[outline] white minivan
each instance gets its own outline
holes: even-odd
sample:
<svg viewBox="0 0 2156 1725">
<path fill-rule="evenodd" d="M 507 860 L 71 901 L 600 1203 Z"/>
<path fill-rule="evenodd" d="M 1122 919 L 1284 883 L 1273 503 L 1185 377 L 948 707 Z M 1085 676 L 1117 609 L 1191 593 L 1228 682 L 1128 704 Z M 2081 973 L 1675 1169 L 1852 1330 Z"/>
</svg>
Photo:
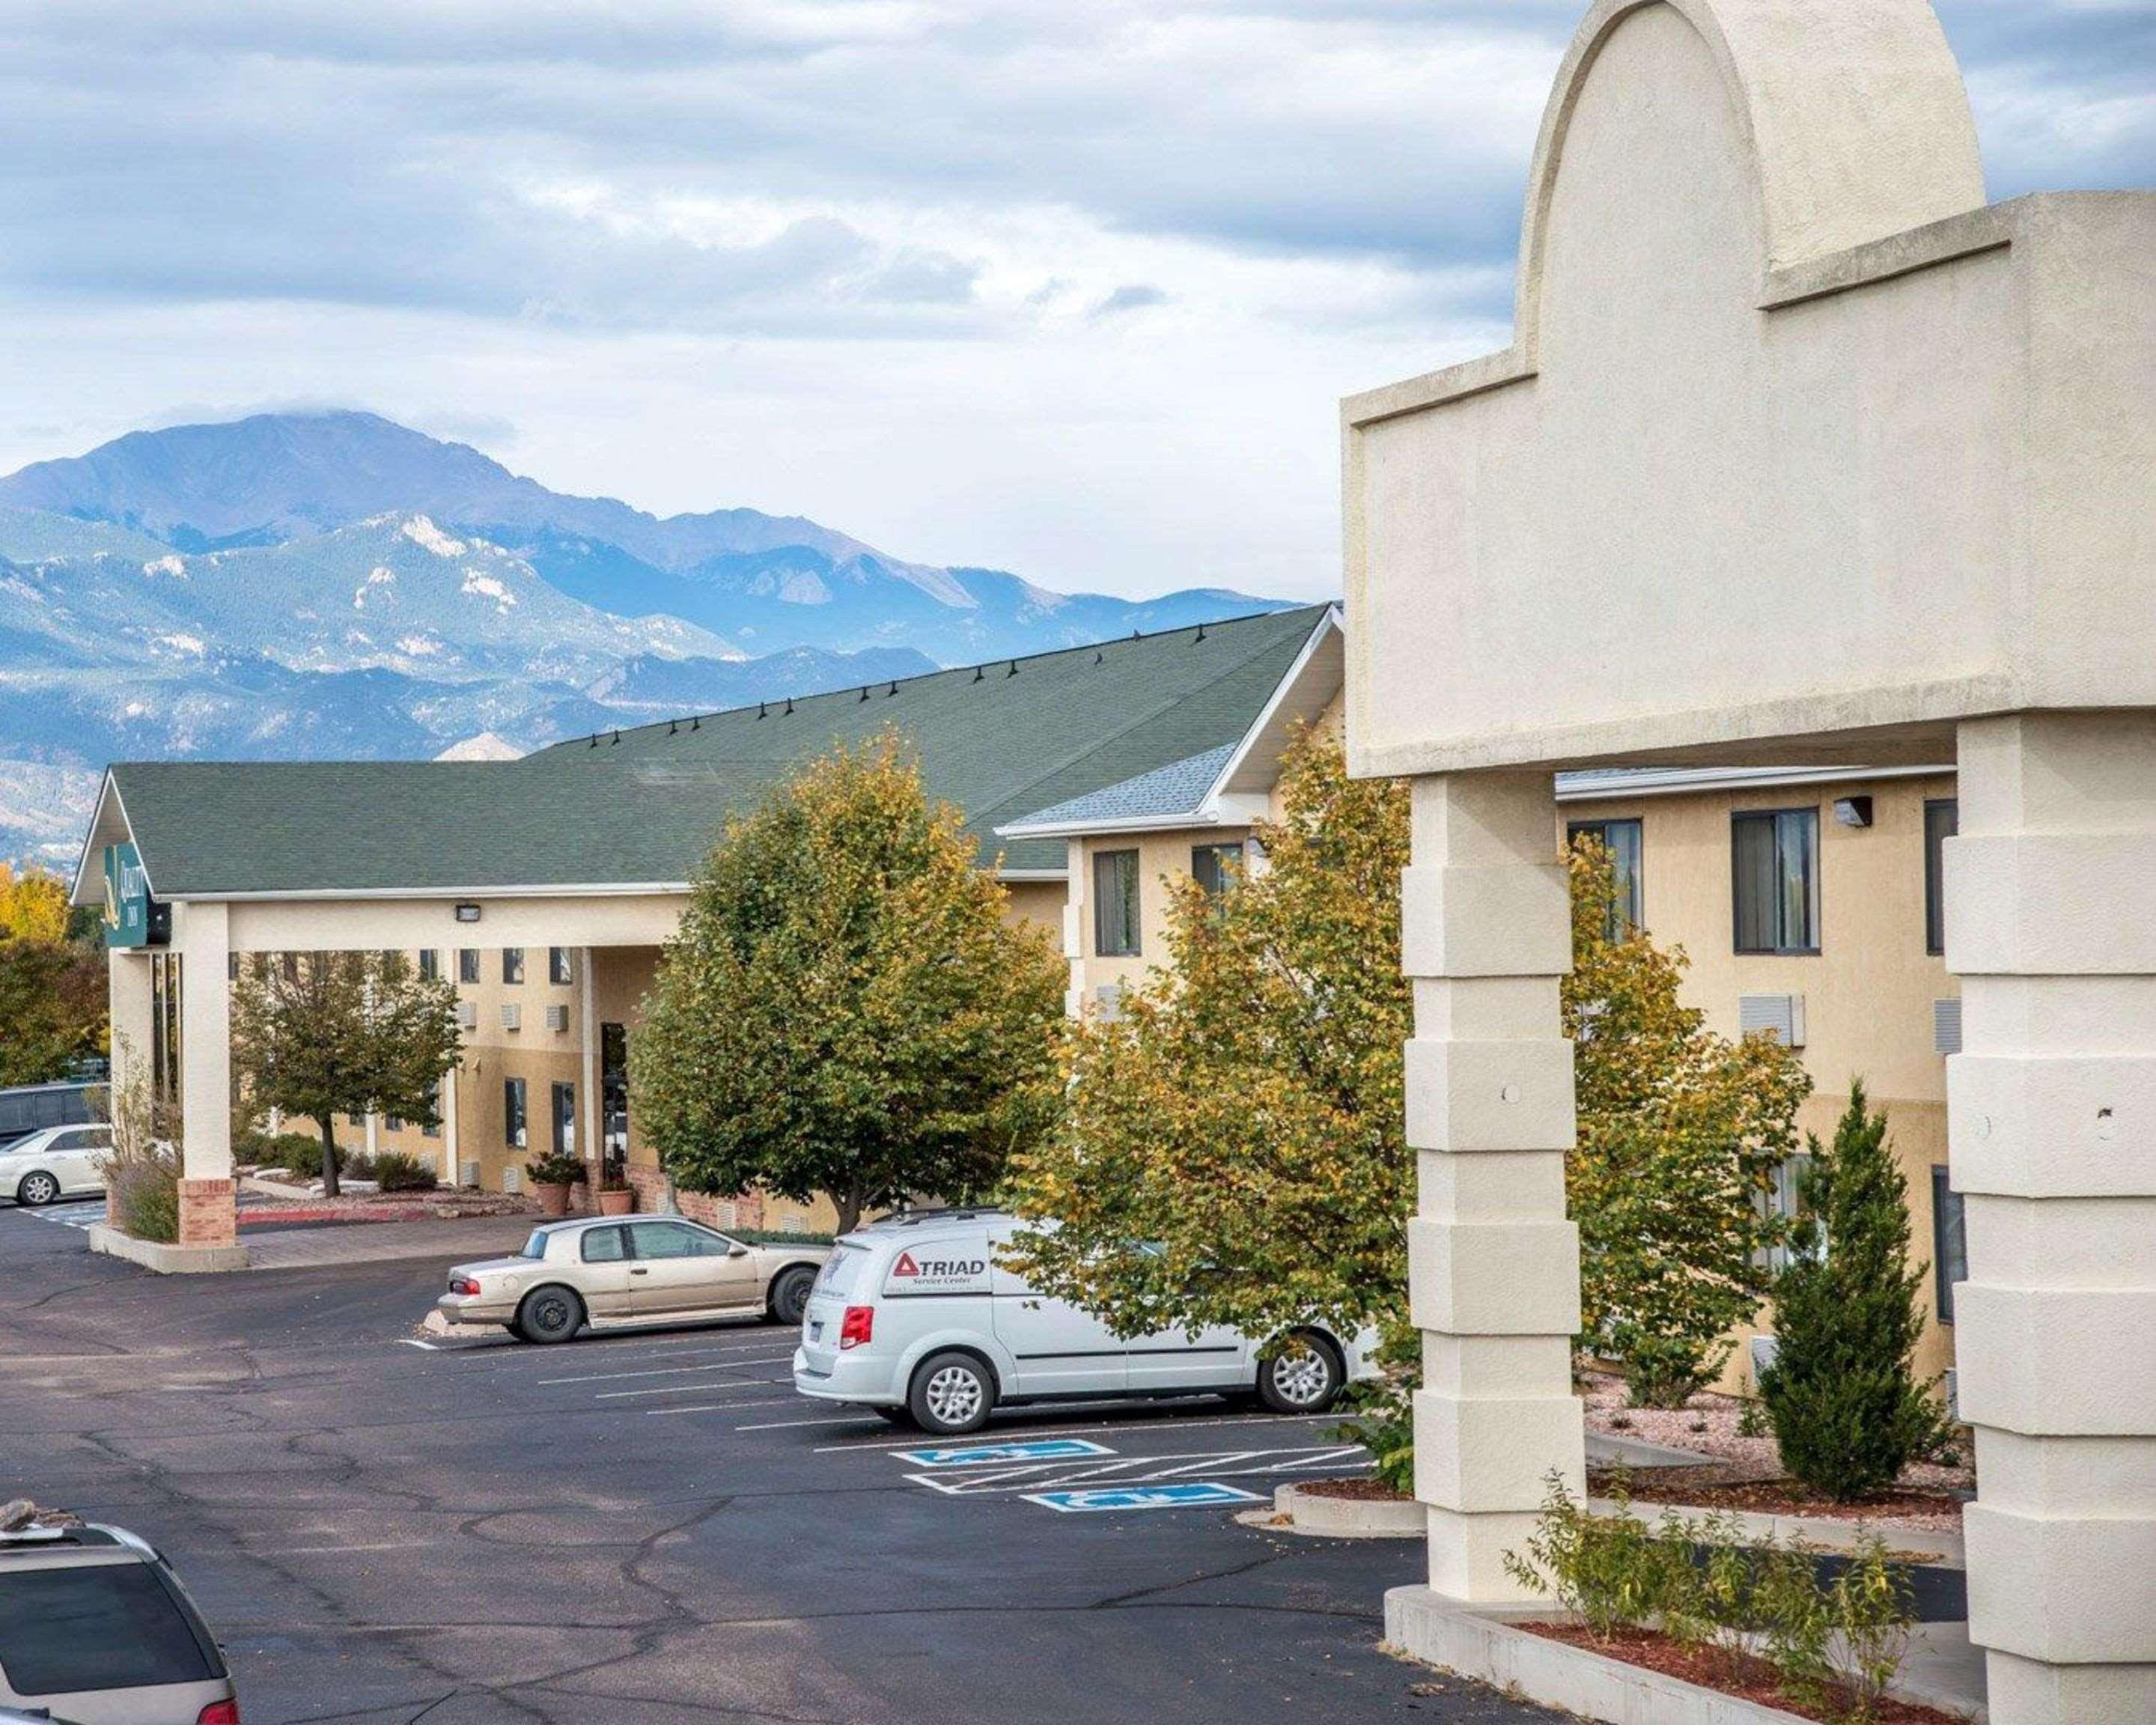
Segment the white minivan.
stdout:
<svg viewBox="0 0 2156 1725">
<path fill-rule="evenodd" d="M 957 1209 L 895 1217 L 839 1238 L 810 1296 L 793 1367 L 796 1389 L 809 1397 L 870 1408 L 893 1422 L 909 1420 L 938 1435 L 976 1431 L 997 1406 L 1048 1400 L 1198 1394 L 1254 1395 L 1276 1412 L 1298 1415 L 1324 1411 L 1349 1380 L 1376 1375 L 1367 1353 L 1374 1338 L 1347 1337 L 1316 1323 L 1278 1337 L 1255 1337 L 1221 1327 L 1121 1339 L 1101 1320 L 1064 1301 L 1032 1291 L 998 1260 L 1021 1222 L 1007 1212 Z"/>
</svg>

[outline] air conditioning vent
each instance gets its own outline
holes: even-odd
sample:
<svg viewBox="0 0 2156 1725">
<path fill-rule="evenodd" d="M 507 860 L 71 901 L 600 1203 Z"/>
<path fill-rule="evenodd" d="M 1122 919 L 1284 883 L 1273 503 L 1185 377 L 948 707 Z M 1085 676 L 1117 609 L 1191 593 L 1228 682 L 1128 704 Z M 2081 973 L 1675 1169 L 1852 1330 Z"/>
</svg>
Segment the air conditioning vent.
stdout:
<svg viewBox="0 0 2156 1725">
<path fill-rule="evenodd" d="M 521 1030 L 521 1004 L 504 1004 L 501 1009 L 501 1026 L 506 1030 L 513 1031 Z"/>
<path fill-rule="evenodd" d="M 522 1170 L 519 1166 L 511 1165 L 505 1168 L 502 1173 L 502 1189 L 505 1194 L 521 1194 L 522 1188 Z"/>
<path fill-rule="evenodd" d="M 547 1007 L 547 1027 L 549 1032 L 565 1033 L 569 1028 L 569 1008 L 565 1004 L 552 1004 Z"/>
<path fill-rule="evenodd" d="M 476 1029 L 478 1019 L 477 1002 L 470 1000 L 459 1000 L 457 1004 L 458 1022 L 461 1029 L 469 1030 Z"/>
<path fill-rule="evenodd" d="M 481 1163 L 475 1158 L 460 1162 L 459 1183 L 466 1188 L 478 1188 L 481 1183 Z"/>
<path fill-rule="evenodd" d="M 1123 987 L 1120 982 L 1098 985 L 1094 991 L 1096 1014 L 1101 1022 L 1111 1023 L 1119 1021 L 1122 1016 Z"/>
<path fill-rule="evenodd" d="M 1805 1045 L 1804 997 L 1799 994 L 1741 995 L 1739 1002 L 1739 1034 L 1748 1035 L 1763 1031 L 1774 1033 L 1786 1047 L 1802 1049 Z"/>
<path fill-rule="evenodd" d="M 1934 1050 L 1943 1056 L 1961 1053 L 1963 1045 L 1963 1020 L 1962 1001 L 1957 998 L 1935 1000 L 1933 1004 Z"/>
</svg>

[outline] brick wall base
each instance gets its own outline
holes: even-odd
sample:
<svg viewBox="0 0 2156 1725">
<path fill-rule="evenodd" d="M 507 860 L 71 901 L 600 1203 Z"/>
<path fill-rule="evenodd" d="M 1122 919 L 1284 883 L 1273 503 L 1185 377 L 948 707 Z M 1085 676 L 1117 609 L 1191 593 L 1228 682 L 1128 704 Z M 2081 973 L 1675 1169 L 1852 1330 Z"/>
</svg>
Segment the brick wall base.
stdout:
<svg viewBox="0 0 2156 1725">
<path fill-rule="evenodd" d="M 236 1240 L 236 1183 L 232 1179 L 180 1179 L 179 1183 L 178 1244 L 183 1246 L 215 1247 L 233 1245 Z"/>
<path fill-rule="evenodd" d="M 761 1193 L 749 1193 L 726 1199 L 677 1189 L 674 1197 L 680 1213 L 689 1219 L 718 1230 L 758 1230 L 765 1226 L 766 1200 Z M 665 1177 L 656 1166 L 632 1164 L 624 1171 L 627 1181 L 638 1194 L 637 1206 L 639 1212 L 654 1212 L 662 1209 L 666 1190 Z"/>
</svg>

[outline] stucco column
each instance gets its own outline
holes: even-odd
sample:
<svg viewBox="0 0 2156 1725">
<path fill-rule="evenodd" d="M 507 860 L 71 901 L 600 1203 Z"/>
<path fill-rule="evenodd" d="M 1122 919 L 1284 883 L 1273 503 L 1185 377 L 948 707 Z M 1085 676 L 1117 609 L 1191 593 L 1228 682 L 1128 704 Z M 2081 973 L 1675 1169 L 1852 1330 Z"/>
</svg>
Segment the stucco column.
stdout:
<svg viewBox="0 0 2156 1725">
<path fill-rule="evenodd" d="M 1964 723 L 1959 732 L 1959 836 L 1947 844 L 1948 967 L 1962 978 L 1964 1050 L 1948 1061 L 1951 1178 L 1965 1197 L 1969 1279 L 1955 1296 L 1959 1411 L 1975 1428 L 1979 1500 L 1966 1512 L 1971 1638 L 1987 1650 L 1989 1717 L 1998 1725 L 2118 1725 L 2156 1718 L 2156 713 L 2026 715 Z"/>
<path fill-rule="evenodd" d="M 110 1092 L 116 1108 L 128 1084 L 139 1075 L 146 1090 L 151 1081 L 151 1041 L 154 1032 L 150 958 L 141 950 L 115 947 L 108 952 L 109 997 L 110 1033 Z M 113 1220 L 113 1195 L 107 1193 L 107 1222 Z"/>
<path fill-rule="evenodd" d="M 190 901 L 173 906 L 173 948 L 181 954 L 181 997 L 182 1161 L 180 1194 L 179 1244 L 187 1246 L 228 1246 L 236 1240 L 236 1214 L 231 1141 L 231 1055 L 228 909 L 223 902 Z"/>
<path fill-rule="evenodd" d="M 1554 788 L 1548 773 L 1509 773 L 1419 778 L 1413 788 L 1413 863 L 1403 877 L 1403 963 L 1414 986 L 1415 1035 L 1406 1053 L 1406 1135 L 1419 1159 L 1419 1214 L 1409 1224 L 1413 1319 L 1423 1333 L 1424 1384 L 1415 1402 L 1416 1497 L 1427 1506 L 1430 1587 L 1457 1600 L 1507 1601 L 1529 1597 L 1504 1571 L 1503 1554 L 1524 1544 L 1553 1471 L 1578 1498 L 1585 1492 L 1582 1407 L 1571 1388 L 1570 1348 L 1578 1322 L 1578 1234 L 1564 1217 L 1564 1155 L 1574 1137 L 1572 1046 L 1562 1034 L 1558 980 L 1571 967 L 1568 885 L 1556 856 Z"/>
<path fill-rule="evenodd" d="M 596 1209 L 596 1195 L 602 1187 L 604 1158 L 600 1036 L 597 1010 L 594 947 L 578 948 L 575 958 L 580 1051 L 577 1117 L 584 1157 L 591 1169 L 589 1189 Z"/>
<path fill-rule="evenodd" d="M 1091 885 L 1087 876 L 1086 848 L 1083 839 L 1074 838 L 1067 841 L 1066 853 L 1068 876 L 1067 896 L 1063 914 L 1063 952 L 1070 968 L 1065 998 L 1066 1015 L 1074 1020 L 1084 1017 L 1086 941 Z"/>
</svg>

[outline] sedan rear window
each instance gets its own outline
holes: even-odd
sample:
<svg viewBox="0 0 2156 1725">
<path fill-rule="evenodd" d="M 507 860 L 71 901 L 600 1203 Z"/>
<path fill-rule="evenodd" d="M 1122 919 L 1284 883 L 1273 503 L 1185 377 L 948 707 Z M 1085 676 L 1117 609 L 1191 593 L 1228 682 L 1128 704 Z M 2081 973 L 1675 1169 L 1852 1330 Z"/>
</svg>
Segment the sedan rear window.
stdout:
<svg viewBox="0 0 2156 1725">
<path fill-rule="evenodd" d="M 203 1681 L 225 1675 L 209 1637 L 151 1563 L 131 1563 L 57 1567 L 0 1575 L 0 1669 L 16 1693 L 26 1697 Z"/>
<path fill-rule="evenodd" d="M 527 1238 L 518 1255 L 529 1260 L 544 1260 L 547 1252 L 547 1234 L 544 1230 L 535 1230 Z"/>
<path fill-rule="evenodd" d="M 842 1296 L 850 1292 L 867 1255 L 866 1248 L 842 1245 L 836 1249 L 826 1263 L 818 1280 L 817 1291 Z"/>
</svg>

